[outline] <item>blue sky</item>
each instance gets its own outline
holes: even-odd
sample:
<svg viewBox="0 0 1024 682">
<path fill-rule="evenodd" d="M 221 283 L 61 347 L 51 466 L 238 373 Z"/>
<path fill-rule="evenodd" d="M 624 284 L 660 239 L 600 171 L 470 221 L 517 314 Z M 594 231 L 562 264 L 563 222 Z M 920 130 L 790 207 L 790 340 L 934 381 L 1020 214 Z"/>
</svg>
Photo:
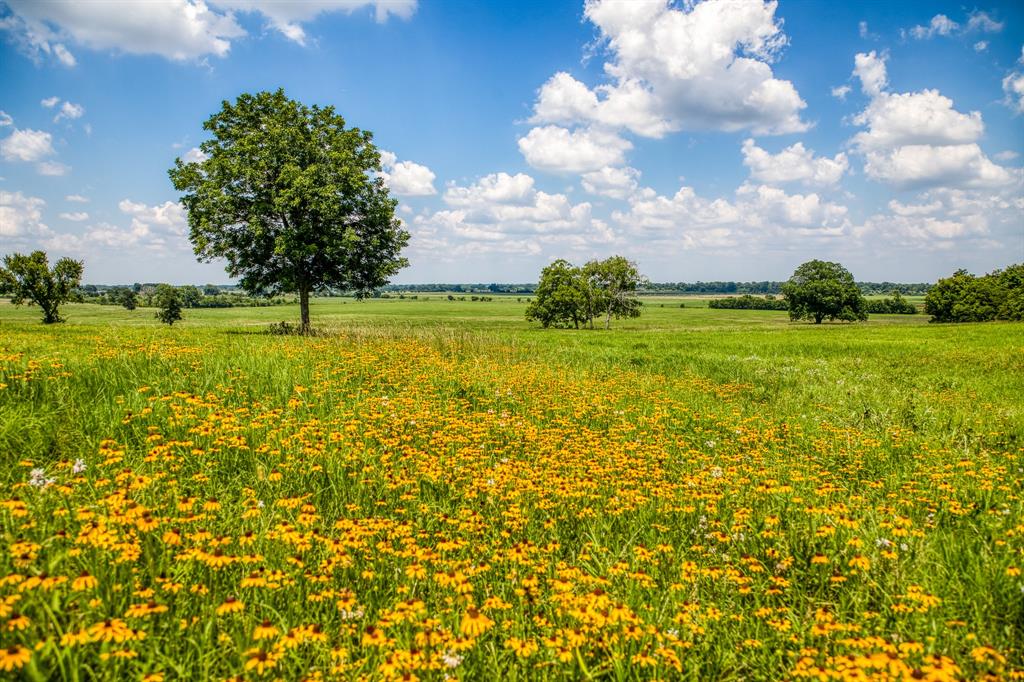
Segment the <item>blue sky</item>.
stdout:
<svg viewBox="0 0 1024 682">
<path fill-rule="evenodd" d="M 0 11 L 0 252 L 40 248 L 86 260 L 86 282 L 226 282 L 222 265 L 197 263 L 188 244 L 186 218 L 166 174 L 176 157 L 195 153 L 206 117 L 241 92 L 281 88 L 304 103 L 334 104 L 349 124 L 372 130 L 384 154 L 385 173 L 412 238 L 399 282 L 531 281 L 555 257 L 580 262 L 618 252 L 637 261 L 644 273 L 658 281 L 785 279 L 799 263 L 814 257 L 841 261 L 862 280 L 931 281 L 962 266 L 978 273 L 1024 260 L 1024 13 L 1021 4 L 763 2 L 759 0 L 707 0 L 697 3 L 618 1 L 506 3 L 396 0 L 78 2 L 7 0 Z"/>
</svg>

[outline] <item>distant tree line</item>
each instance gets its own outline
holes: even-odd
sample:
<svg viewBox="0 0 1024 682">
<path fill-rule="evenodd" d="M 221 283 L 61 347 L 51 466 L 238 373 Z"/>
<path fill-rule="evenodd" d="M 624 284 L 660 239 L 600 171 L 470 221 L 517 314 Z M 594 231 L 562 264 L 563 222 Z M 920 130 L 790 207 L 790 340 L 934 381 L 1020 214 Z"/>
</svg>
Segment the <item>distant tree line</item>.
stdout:
<svg viewBox="0 0 1024 682">
<path fill-rule="evenodd" d="M 646 282 L 637 292 L 643 295 L 718 294 L 780 295 L 785 281 L 753 281 L 747 282 L 725 281 L 698 282 Z M 475 283 L 471 284 L 429 283 L 425 284 L 392 284 L 381 288 L 380 292 L 443 292 L 466 293 L 531 294 L 536 293 L 537 285 L 530 283 Z M 865 296 L 873 296 L 897 293 L 904 295 L 924 295 L 933 284 L 927 283 L 863 282 L 855 282 L 858 288 Z"/>
<path fill-rule="evenodd" d="M 780 299 L 770 294 L 764 297 L 745 294 L 743 296 L 737 297 L 727 297 L 708 300 L 708 308 L 721 309 L 764 310 L 788 310 L 788 304 L 784 299 Z"/>
<path fill-rule="evenodd" d="M 180 305 L 184 308 L 264 307 L 294 303 L 295 297 L 281 296 L 270 298 L 250 296 L 232 287 L 224 287 L 208 284 L 202 287 L 187 285 L 175 287 Z M 121 305 L 130 310 L 136 307 L 158 307 L 158 292 L 162 286 L 171 286 L 163 283 L 136 284 L 130 286 L 87 285 L 77 288 L 70 299 L 76 302 L 96 303 L 102 305 Z"/>
<path fill-rule="evenodd" d="M 897 291 L 893 296 L 888 298 L 867 300 L 866 305 L 867 312 L 871 314 L 915 314 L 919 311 L 916 306 L 907 300 Z"/>
<path fill-rule="evenodd" d="M 940 280 L 928 293 L 925 299 L 925 311 L 930 315 L 933 322 L 977 322 L 997 320 L 1019 321 L 1024 320 L 1024 264 L 1014 264 L 1002 270 L 997 270 L 982 276 L 975 276 L 962 269 L 957 271 L 951 276 Z"/>
</svg>

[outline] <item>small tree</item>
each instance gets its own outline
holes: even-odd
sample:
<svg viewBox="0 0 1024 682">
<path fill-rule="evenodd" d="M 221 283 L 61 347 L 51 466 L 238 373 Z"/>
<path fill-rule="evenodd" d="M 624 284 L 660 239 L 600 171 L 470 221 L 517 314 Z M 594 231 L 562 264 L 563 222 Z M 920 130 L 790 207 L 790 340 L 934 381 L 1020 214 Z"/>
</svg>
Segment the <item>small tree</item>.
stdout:
<svg viewBox="0 0 1024 682">
<path fill-rule="evenodd" d="M 816 324 L 820 324 L 824 319 L 854 321 L 867 319 L 866 300 L 857 286 L 851 273 L 838 263 L 813 260 L 800 265 L 789 280 L 783 285 L 782 290 L 789 308 L 790 320 L 813 319 Z"/>
<path fill-rule="evenodd" d="M 589 319 L 590 301 L 592 295 L 589 289 L 589 284 L 581 269 L 562 259 L 558 259 L 542 270 L 539 283 L 535 292 L 535 297 L 528 307 L 526 313 L 526 320 L 538 321 L 546 328 L 552 326 L 561 327 L 575 326 L 578 330 L 580 323 Z"/>
<path fill-rule="evenodd" d="M 163 284 L 159 284 L 153 296 L 153 300 L 158 309 L 156 314 L 156 318 L 169 325 L 173 325 L 173 323 L 182 319 L 181 306 L 177 289 L 171 285 Z"/>
<path fill-rule="evenodd" d="M 135 310 L 138 304 L 138 296 L 134 289 L 129 288 L 122 290 L 120 298 L 121 304 L 124 308 L 130 311 Z"/>
<path fill-rule="evenodd" d="M 389 277 L 408 264 L 399 254 L 410 238 L 394 215 L 397 201 L 392 199 L 381 175 L 380 155 L 368 131 L 345 127 L 345 120 L 331 107 L 307 106 L 287 98 L 282 90 L 241 95 L 233 104 L 224 100 L 221 110 L 203 124 L 212 137 L 199 145 L 207 159 L 187 163 L 178 158 L 169 174 L 187 212 L 192 244 L 200 260 L 227 259 L 227 270 L 250 295 L 272 296 L 286 291 L 299 294 L 302 331 L 309 330 L 309 294 L 330 289 L 354 291 L 359 298 L 386 284 Z"/>
<path fill-rule="evenodd" d="M 646 280 L 639 272 L 635 264 L 622 256 L 613 256 L 601 261 L 591 261 L 584 266 L 583 272 L 594 294 L 594 312 L 603 312 L 606 316 L 606 329 L 610 329 L 611 318 L 630 318 L 639 316 L 642 304 L 636 295 L 637 290 Z"/>
<path fill-rule="evenodd" d="M 69 300 L 80 281 L 83 271 L 83 262 L 61 257 L 51 270 L 46 253 L 42 251 L 36 251 L 27 256 L 15 252 L 4 257 L 4 266 L 0 268 L 0 292 L 8 294 L 13 304 L 20 305 L 26 302 L 40 306 L 43 312 L 43 323 L 50 324 L 63 321 L 58 312 L 58 307 Z"/>
</svg>

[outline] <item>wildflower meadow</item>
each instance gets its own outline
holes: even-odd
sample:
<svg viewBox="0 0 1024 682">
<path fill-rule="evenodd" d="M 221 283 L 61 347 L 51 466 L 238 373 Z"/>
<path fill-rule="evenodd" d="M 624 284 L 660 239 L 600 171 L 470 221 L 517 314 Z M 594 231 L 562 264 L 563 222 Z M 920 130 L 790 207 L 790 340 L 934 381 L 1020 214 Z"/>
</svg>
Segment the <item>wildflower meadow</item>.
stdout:
<svg viewBox="0 0 1024 682">
<path fill-rule="evenodd" d="M 413 680 L 567 679 L 896 680 L 1024 679 L 1024 364 L 1019 323 L 943 327 L 883 314 L 860 326 L 792 324 L 781 311 L 733 311 L 648 303 L 645 316 L 607 331 L 535 330 L 521 321 L 525 302 L 447 302 L 440 297 L 416 301 L 314 301 L 320 331 L 311 337 L 267 333 L 276 310 L 196 311 L 175 327 L 120 309 L 73 304 L 62 328 L 39 326 L 27 311 L 0 304 L 0 674 L 30 680 Z"/>
</svg>

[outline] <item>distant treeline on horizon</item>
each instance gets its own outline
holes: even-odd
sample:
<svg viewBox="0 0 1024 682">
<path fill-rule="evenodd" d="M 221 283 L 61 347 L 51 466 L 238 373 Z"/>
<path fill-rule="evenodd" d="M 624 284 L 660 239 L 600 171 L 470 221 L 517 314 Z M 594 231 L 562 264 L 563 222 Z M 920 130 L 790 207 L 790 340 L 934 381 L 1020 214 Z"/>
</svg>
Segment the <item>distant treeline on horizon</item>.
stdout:
<svg viewBox="0 0 1024 682">
<path fill-rule="evenodd" d="M 749 282 L 719 281 L 699 282 L 649 282 L 638 290 L 640 294 L 657 295 L 690 294 L 781 294 L 784 281 L 753 281 Z M 518 284 L 484 283 L 468 284 L 430 283 L 428 284 L 391 284 L 382 288 L 381 292 L 409 292 L 413 293 L 445 291 L 470 293 L 533 294 L 537 284 L 525 283 Z M 905 295 L 923 295 L 932 287 L 933 283 L 860 282 L 856 283 L 864 295 L 899 293 Z"/>
<path fill-rule="evenodd" d="M 774 295 L 781 294 L 784 281 L 753 281 L 747 282 L 726 281 L 692 282 L 649 282 L 638 293 L 650 295 L 705 294 L 721 295 L 748 294 Z M 390 284 L 380 288 L 378 293 L 415 293 L 438 292 L 533 295 L 537 283 L 426 283 L 422 284 Z M 887 282 L 856 282 L 862 293 L 866 295 L 875 295 L 899 293 L 903 295 L 925 295 L 934 283 L 901 283 Z M 82 286 L 81 290 L 87 295 L 131 287 L 140 292 L 155 289 L 158 283 L 137 283 L 133 285 L 115 285 L 91 284 Z M 223 292 L 242 292 L 237 285 L 218 285 L 208 284 L 201 287 L 208 296 L 216 290 Z M 332 292 L 339 296 L 348 292 Z"/>
</svg>

